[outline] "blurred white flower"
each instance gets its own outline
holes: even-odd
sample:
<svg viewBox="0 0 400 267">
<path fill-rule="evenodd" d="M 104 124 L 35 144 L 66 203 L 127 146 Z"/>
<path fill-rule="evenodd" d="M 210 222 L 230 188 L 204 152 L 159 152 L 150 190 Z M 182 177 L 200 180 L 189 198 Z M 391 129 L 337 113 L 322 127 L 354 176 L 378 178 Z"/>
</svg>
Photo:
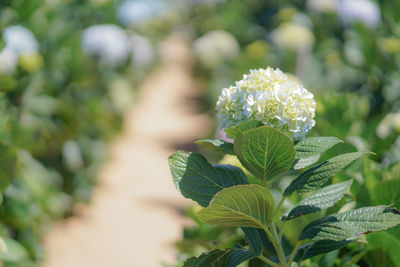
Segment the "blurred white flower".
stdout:
<svg viewBox="0 0 400 267">
<path fill-rule="evenodd" d="M 166 5 L 163 1 L 157 0 L 129 0 L 122 2 L 118 8 L 117 15 L 118 20 L 125 26 L 133 26 L 138 25 L 155 17 L 163 13 L 166 9 Z"/>
<path fill-rule="evenodd" d="M 225 0 L 190 0 L 187 2 L 190 2 L 194 4 L 217 4 L 222 3 L 227 1 Z"/>
<path fill-rule="evenodd" d="M 12 50 L 19 55 L 19 54 L 24 53 L 38 53 L 38 43 L 31 31 L 24 27 L 20 25 L 11 26 L 6 28 L 3 32 L 3 37 L 6 44 L 6 48 L 8 48 Z"/>
<path fill-rule="evenodd" d="M 292 23 L 283 23 L 271 33 L 271 38 L 273 43 L 279 47 L 282 47 L 286 49 L 291 49 L 300 50 L 307 49 L 311 48 L 314 42 L 314 36 L 312 32 L 306 27 Z"/>
<path fill-rule="evenodd" d="M 306 14 L 302 13 L 297 13 L 291 18 L 291 22 L 297 25 L 303 26 L 307 28 L 312 30 L 313 28 L 313 24 L 311 20 Z"/>
<path fill-rule="evenodd" d="M 227 32 L 219 30 L 215 30 L 207 33 L 203 36 L 197 39 L 193 43 L 193 50 L 201 63 L 208 67 L 212 68 L 217 66 L 221 64 L 226 60 L 232 59 L 238 55 L 240 47 L 237 41 L 233 35 Z"/>
<path fill-rule="evenodd" d="M 385 116 L 378 126 L 376 130 L 376 135 L 382 139 L 387 138 L 391 133 L 396 132 L 400 132 L 400 112 L 395 112 L 397 113 L 390 113 Z"/>
<path fill-rule="evenodd" d="M 0 53 L 0 73 L 5 74 L 12 74 L 14 71 L 18 63 L 18 54 L 11 49 L 7 47 L 5 47 Z"/>
<path fill-rule="evenodd" d="M 217 103 L 217 118 L 222 128 L 225 129 L 243 122 L 254 119 L 261 121 L 265 125 L 269 125 L 287 132 L 292 135 L 295 140 L 303 139 L 308 131 L 315 125 L 314 117 L 315 117 L 316 104 L 312 94 L 305 89 L 302 85 L 294 81 L 278 69 L 275 70 L 269 67 L 265 69 L 252 70 L 233 86 L 223 89 L 221 94 Z"/>
<path fill-rule="evenodd" d="M 28 55 L 38 55 L 38 43 L 31 31 L 24 27 L 20 25 L 14 25 L 6 28 L 3 32 L 3 38 L 5 43 L 5 47 L 3 49 L 0 53 L 0 73 L 7 74 L 12 74 L 18 64 L 19 59 L 21 54 Z"/>
<path fill-rule="evenodd" d="M 381 21 L 381 16 L 379 8 L 376 4 L 369 0 L 339 0 L 337 3 L 337 11 L 340 19 L 345 26 L 347 26 L 356 21 L 362 22 L 366 25 L 371 28 L 377 28 Z"/>
<path fill-rule="evenodd" d="M 73 172 L 75 172 L 82 168 L 84 165 L 84 163 L 81 150 L 79 146 L 75 141 L 71 140 L 67 140 L 63 145 L 62 150 L 62 155 L 64 164 L 67 169 Z"/>
<path fill-rule="evenodd" d="M 152 64 L 155 58 L 155 51 L 149 39 L 143 36 L 135 34 L 135 35 L 131 36 L 130 41 L 131 41 L 132 57 L 132 63 L 137 66 L 146 67 Z"/>
<path fill-rule="evenodd" d="M 331 12 L 336 10 L 336 1 L 334 0 L 307 0 L 307 8 L 310 10 L 318 12 Z"/>
<path fill-rule="evenodd" d="M 109 24 L 105 24 L 103 25 L 95 25 L 88 28 L 84 30 L 82 38 L 82 46 L 84 51 L 90 55 L 99 57 L 101 63 L 108 66 L 116 66 L 121 64 L 125 62 L 130 55 L 130 44 L 129 39 L 123 30 L 119 27 L 115 25 Z"/>
</svg>

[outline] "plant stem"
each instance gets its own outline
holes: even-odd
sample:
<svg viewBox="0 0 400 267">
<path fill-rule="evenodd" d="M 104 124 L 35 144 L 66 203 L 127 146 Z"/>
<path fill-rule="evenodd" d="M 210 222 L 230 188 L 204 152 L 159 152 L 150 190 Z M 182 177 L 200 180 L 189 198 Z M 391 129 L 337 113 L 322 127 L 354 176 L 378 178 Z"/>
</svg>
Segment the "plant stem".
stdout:
<svg viewBox="0 0 400 267">
<path fill-rule="evenodd" d="M 276 226 L 274 222 L 272 222 L 272 230 L 273 236 L 275 240 L 276 243 L 277 241 L 277 247 L 278 245 L 277 251 L 278 257 L 280 261 L 281 266 L 286 266 L 286 258 L 285 254 L 283 250 L 281 239 L 279 239 L 279 236 L 277 231 Z"/>
<path fill-rule="evenodd" d="M 281 266 L 283 265 L 281 264 L 286 262 L 286 258 L 285 258 L 284 254 L 280 253 L 281 249 L 280 250 L 281 245 L 279 241 L 271 232 L 265 225 L 263 229 L 267 235 L 273 245 L 278 256 L 280 262 L 280 266 Z"/>
<path fill-rule="evenodd" d="M 259 259 L 268 264 L 274 267 L 279 267 L 279 265 L 265 257 L 266 256 L 261 255 L 257 257 L 259 258 Z"/>
<path fill-rule="evenodd" d="M 279 240 L 282 240 L 284 229 L 284 227 L 286 223 L 286 221 L 283 221 L 283 222 L 280 229 L 279 234 Z"/>
<path fill-rule="evenodd" d="M 279 212 L 279 210 L 281 207 L 283 203 L 286 199 L 286 196 L 283 196 L 278 204 L 276 208 L 276 212 Z"/>
<path fill-rule="evenodd" d="M 303 241 L 298 241 L 295 247 L 292 252 L 288 262 L 288 266 L 290 267 L 298 250 L 302 242 Z"/>
<path fill-rule="evenodd" d="M 261 182 L 262 186 L 265 187 L 267 186 L 267 180 L 265 179 L 264 178 Z"/>
</svg>

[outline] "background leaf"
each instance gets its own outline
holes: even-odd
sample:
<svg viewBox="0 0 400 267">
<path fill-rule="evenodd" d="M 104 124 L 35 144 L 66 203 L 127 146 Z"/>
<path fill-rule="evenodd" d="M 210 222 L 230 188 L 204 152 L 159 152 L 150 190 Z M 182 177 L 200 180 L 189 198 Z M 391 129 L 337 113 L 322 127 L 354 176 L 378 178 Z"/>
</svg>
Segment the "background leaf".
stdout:
<svg viewBox="0 0 400 267">
<path fill-rule="evenodd" d="M 17 150 L 13 147 L 0 143 L 0 191 L 3 191 L 11 182 L 15 175 L 15 171 L 17 159 Z"/>
<path fill-rule="evenodd" d="M 303 200 L 293 208 L 287 211 L 283 216 L 282 220 L 289 220 L 304 215 L 316 212 L 329 207 L 333 206 L 336 202 L 340 200 L 350 187 L 352 183 L 352 179 L 344 182 L 331 185 L 325 187 L 317 191 L 313 194 Z"/>
<path fill-rule="evenodd" d="M 16 241 L 12 239 L 7 237 L 3 237 L 7 250 L 0 253 L 0 260 L 4 262 L 13 263 L 17 263 L 21 261 L 25 260 L 28 258 L 28 254 L 24 247 L 19 243 Z"/>
<path fill-rule="evenodd" d="M 296 154 L 295 158 L 298 159 L 302 159 L 307 158 L 314 155 L 320 154 L 338 143 L 343 143 L 343 141 L 336 137 L 310 137 L 312 138 L 307 138 L 302 140 L 298 143 L 295 146 Z"/>
<path fill-rule="evenodd" d="M 385 231 L 386 232 L 375 233 L 367 236 L 367 238 L 368 244 L 367 249 L 371 251 L 376 250 L 382 250 L 386 252 L 390 257 L 395 264 L 395 266 L 400 266 L 400 255 L 399 250 L 400 244 L 400 240 L 395 237 L 387 232 Z M 383 260 L 381 256 L 380 263 L 384 266 L 389 266 Z"/>
<path fill-rule="evenodd" d="M 264 228 L 269 219 L 269 217 L 274 211 L 274 200 L 270 191 L 264 187 L 253 184 L 251 185 L 238 185 L 222 190 L 215 195 L 208 208 L 203 209 L 197 214 L 199 219 L 210 224 L 217 224 L 230 227 L 245 227 Z"/>
<path fill-rule="evenodd" d="M 176 188 L 180 191 L 183 196 L 191 199 L 197 202 L 204 207 L 208 206 L 214 195 L 221 190 L 228 187 L 240 184 L 248 184 L 247 178 L 240 168 L 229 165 L 211 165 L 201 154 L 195 153 L 186 153 L 182 151 L 178 151 L 169 157 L 169 165 Z"/>
<path fill-rule="evenodd" d="M 285 134 L 278 130 L 268 126 L 265 126 L 247 131 L 237 137 L 234 144 L 234 151 L 242 165 L 254 175 L 263 181 L 290 168 L 294 160 L 295 152 L 292 140 Z"/>
<path fill-rule="evenodd" d="M 296 191 L 299 193 L 305 193 L 318 188 L 324 185 L 329 179 L 331 177 L 354 161 L 369 152 L 354 152 L 344 154 L 328 159 L 328 160 L 314 166 L 306 171 L 298 177 L 288 186 L 284 192 L 284 196 L 287 196 L 291 194 Z"/>
<path fill-rule="evenodd" d="M 400 213 L 398 210 L 384 206 L 376 206 L 372 207 L 366 207 L 338 214 L 331 215 L 312 222 L 304 228 L 299 237 L 299 240 L 309 239 L 318 240 L 323 240 L 325 239 L 337 241 L 346 240 L 352 240 L 357 239 L 360 235 L 388 229 L 400 223 Z"/>
</svg>

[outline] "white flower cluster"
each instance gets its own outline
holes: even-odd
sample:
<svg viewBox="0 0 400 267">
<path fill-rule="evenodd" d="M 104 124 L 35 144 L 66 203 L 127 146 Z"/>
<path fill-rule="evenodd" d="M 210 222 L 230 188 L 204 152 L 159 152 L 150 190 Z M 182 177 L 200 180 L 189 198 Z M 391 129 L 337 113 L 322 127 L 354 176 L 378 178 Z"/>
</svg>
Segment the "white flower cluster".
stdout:
<svg viewBox="0 0 400 267">
<path fill-rule="evenodd" d="M 345 26 L 347 26 L 356 21 L 361 21 L 367 26 L 371 28 L 376 28 L 380 25 L 381 19 L 381 14 L 378 6 L 373 2 L 369 0 L 341 0 L 337 2 L 337 11 L 340 19 Z"/>
<path fill-rule="evenodd" d="M 130 44 L 129 39 L 123 29 L 115 25 L 109 24 L 102 25 L 95 25 L 91 26 L 84 30 L 82 38 L 82 45 L 84 52 L 94 56 L 98 56 L 102 64 L 109 66 L 116 66 L 121 64 L 125 62 L 130 55 Z"/>
<path fill-rule="evenodd" d="M 276 29 L 271 33 L 271 37 L 272 41 L 276 46 L 285 48 L 286 49 L 300 50 L 304 49 L 308 49 L 312 47 L 314 43 L 315 39 L 313 34 L 307 27 L 297 24 L 290 22 L 286 22 L 288 23 L 283 23 Z"/>
<path fill-rule="evenodd" d="M 302 85 L 292 80 L 280 70 L 269 68 L 264 69 L 252 70 L 233 86 L 223 89 L 221 94 L 217 103 L 217 118 L 220 123 L 221 128 L 225 129 L 243 122 L 254 119 L 261 121 L 264 125 L 268 125 L 282 130 L 292 135 L 294 140 L 300 140 L 304 138 L 306 134 L 315 124 L 314 115 L 315 117 L 316 104 L 312 94 L 305 89 Z"/>
<path fill-rule="evenodd" d="M 37 55 L 39 47 L 38 43 L 33 34 L 30 30 L 20 25 L 15 25 L 6 28 L 3 32 L 3 38 L 6 45 L 0 53 L 0 73 L 9 74 L 13 73 L 16 67 L 21 56 L 26 55 Z"/>
<path fill-rule="evenodd" d="M 121 3 L 118 9 L 117 14 L 118 19 L 123 25 L 128 26 L 136 26 L 142 23 L 158 17 L 167 10 L 167 6 L 164 1 L 156 0 L 128 0 Z"/>
<path fill-rule="evenodd" d="M 224 61 L 235 58 L 239 54 L 240 47 L 237 41 L 233 35 L 228 32 L 220 30 L 215 30 L 207 33 L 193 42 L 193 50 L 196 55 L 201 63 L 207 67 L 214 68 L 224 63 Z"/>
<path fill-rule="evenodd" d="M 336 1 L 334 0 L 307 0 L 306 5 L 309 10 L 317 12 L 322 12 L 320 13 L 327 12 L 334 12 L 336 9 Z"/>
</svg>

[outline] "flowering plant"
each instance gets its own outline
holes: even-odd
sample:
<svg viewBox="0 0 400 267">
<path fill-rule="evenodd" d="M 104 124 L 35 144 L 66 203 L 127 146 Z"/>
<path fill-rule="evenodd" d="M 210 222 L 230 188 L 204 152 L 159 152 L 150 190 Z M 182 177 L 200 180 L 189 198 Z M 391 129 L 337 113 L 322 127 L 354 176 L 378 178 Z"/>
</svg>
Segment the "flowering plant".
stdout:
<svg viewBox="0 0 400 267">
<path fill-rule="evenodd" d="M 201 154 L 179 151 L 170 156 L 169 162 L 174 184 L 183 196 L 193 200 L 203 207 L 196 215 L 203 222 L 228 227 L 240 227 L 245 234 L 248 245 L 238 244 L 231 248 L 222 249 L 216 248 L 197 257 L 190 258 L 184 263 L 184 267 L 219 266 L 236 266 L 246 261 L 256 258 L 271 266 L 302 266 L 302 261 L 312 257 L 338 249 L 358 240 L 365 234 L 388 229 L 400 223 L 400 211 L 392 207 L 380 205 L 360 208 L 353 210 L 343 208 L 341 212 L 323 217 L 313 221 L 299 232 L 296 244 L 288 245 L 285 236 L 287 223 L 297 218 L 330 208 L 340 201 L 352 185 L 352 179 L 328 185 L 332 177 L 345 167 L 370 152 L 355 152 L 338 155 L 321 162 L 303 171 L 302 170 L 318 161 L 322 153 L 342 141 L 335 137 L 317 137 L 305 138 L 305 134 L 314 126 L 315 103 L 312 94 L 280 71 L 269 69 L 252 71 L 234 86 L 224 89 L 217 105 L 218 117 L 227 135 L 233 139 L 233 143 L 221 140 L 209 139 L 197 141 L 199 145 L 227 154 L 236 155 L 243 168 L 230 165 L 212 164 Z M 287 170 L 298 175 L 280 194 L 272 193 L 272 182 L 282 177 Z M 285 200 L 297 195 L 297 204 L 287 206 Z"/>
</svg>

